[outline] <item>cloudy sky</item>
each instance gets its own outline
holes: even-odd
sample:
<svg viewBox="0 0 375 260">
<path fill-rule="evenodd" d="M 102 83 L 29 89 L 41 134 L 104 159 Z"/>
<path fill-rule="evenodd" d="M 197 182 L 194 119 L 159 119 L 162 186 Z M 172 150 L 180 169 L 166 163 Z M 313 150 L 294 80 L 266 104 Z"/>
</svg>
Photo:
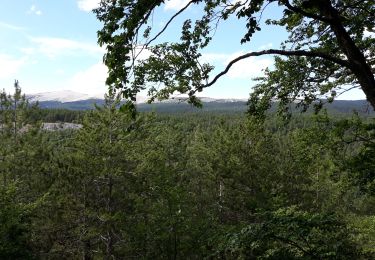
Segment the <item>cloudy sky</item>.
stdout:
<svg viewBox="0 0 375 260">
<path fill-rule="evenodd" d="M 88 94 L 95 94 L 104 93 L 107 89 L 104 83 L 107 72 L 106 68 L 102 63 L 102 58 L 105 50 L 97 45 L 96 32 L 102 27 L 91 10 L 97 6 L 99 0 L 3 0 L 0 12 L 0 88 L 4 88 L 10 91 L 15 78 L 19 80 L 24 93 L 33 93 L 62 90 L 72 90 Z M 202 59 L 211 63 L 216 67 L 216 73 L 222 70 L 227 62 L 244 53 L 273 47 L 277 48 L 286 35 L 283 31 L 277 30 L 273 27 L 269 27 L 257 33 L 250 43 L 241 46 L 239 42 L 245 31 L 243 24 L 236 19 L 232 19 L 221 26 L 215 35 L 214 41 L 205 52 Z M 215 86 L 206 90 L 202 95 L 217 98 L 247 98 L 253 84 L 251 79 L 262 75 L 262 70 L 268 66 L 272 66 L 273 60 L 271 56 L 246 59 L 235 65 L 226 76 L 219 80 Z M 155 12 L 153 19 L 153 33 L 158 32 L 170 17 L 185 4 L 187 0 L 169 0 Z M 199 18 L 200 10 L 199 6 L 193 6 L 169 29 L 160 41 L 178 39 L 182 21 L 188 18 L 195 19 Z M 266 16 L 279 17 L 280 13 L 277 7 L 272 7 L 267 10 Z"/>
</svg>

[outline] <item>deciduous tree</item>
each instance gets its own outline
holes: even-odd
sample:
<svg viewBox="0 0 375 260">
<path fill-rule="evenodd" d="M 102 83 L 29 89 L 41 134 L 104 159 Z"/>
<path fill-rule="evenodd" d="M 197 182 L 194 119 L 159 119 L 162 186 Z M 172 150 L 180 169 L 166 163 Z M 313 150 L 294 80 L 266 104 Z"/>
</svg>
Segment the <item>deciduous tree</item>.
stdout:
<svg viewBox="0 0 375 260">
<path fill-rule="evenodd" d="M 100 7 L 95 10 L 98 19 L 103 23 L 103 27 L 98 33 L 98 41 L 100 45 L 105 46 L 107 51 L 103 59 L 110 71 L 106 82 L 111 88 L 120 90 L 125 98 L 129 100 L 128 106 L 133 109 L 137 93 L 147 87 L 152 102 L 155 98 L 164 99 L 175 93 L 188 93 L 188 102 L 199 105 L 199 101 L 195 94 L 212 85 L 229 71 L 234 64 L 250 57 L 265 55 L 276 55 L 275 70 L 267 70 L 250 98 L 250 112 L 256 112 L 258 108 L 268 108 L 272 100 L 280 100 L 282 107 L 298 98 L 300 105 L 306 106 L 324 95 L 330 100 L 349 88 L 361 88 L 370 104 L 375 108 L 374 50 L 375 40 L 371 35 L 375 24 L 375 0 L 352 1 L 348 0 L 258 0 L 237 1 L 225 0 L 191 0 L 182 9 L 175 13 L 158 33 L 150 35 L 153 30 L 150 26 L 154 11 L 160 6 L 164 4 L 163 0 L 115 0 L 101 2 Z M 238 41 L 244 44 L 250 44 L 253 35 L 268 25 L 281 26 L 290 36 L 279 48 L 247 53 L 230 61 L 222 72 L 213 76 L 213 66 L 207 63 L 201 64 L 202 51 L 211 43 L 216 30 L 220 30 L 220 24 L 231 17 L 241 18 L 237 25 L 246 29 L 246 33 Z M 176 18 L 193 5 L 203 6 L 202 17 L 194 22 L 189 19 L 183 23 L 180 41 L 160 43 L 159 38 Z M 265 9 L 277 4 L 283 14 L 281 18 L 265 17 Z M 151 53 L 147 59 L 137 62 L 140 53 L 146 49 Z"/>
</svg>

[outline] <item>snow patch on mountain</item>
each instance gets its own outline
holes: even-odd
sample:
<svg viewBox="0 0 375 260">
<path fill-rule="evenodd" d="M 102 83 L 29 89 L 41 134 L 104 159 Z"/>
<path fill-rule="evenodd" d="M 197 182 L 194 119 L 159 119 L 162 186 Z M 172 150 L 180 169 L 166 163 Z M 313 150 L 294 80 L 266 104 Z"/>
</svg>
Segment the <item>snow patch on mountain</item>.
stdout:
<svg viewBox="0 0 375 260">
<path fill-rule="evenodd" d="M 77 92 L 69 90 L 63 90 L 61 91 L 56 91 L 39 93 L 27 95 L 28 99 L 32 102 L 39 101 L 39 102 L 48 101 L 55 101 L 63 103 L 68 102 L 72 102 L 84 100 L 95 99 L 103 99 L 105 95 L 99 94 L 95 94 L 93 95 L 82 93 Z"/>
<path fill-rule="evenodd" d="M 57 91 L 45 92 L 27 95 L 27 97 L 32 103 L 37 101 L 41 102 L 50 101 L 54 101 L 63 103 L 81 101 L 93 99 L 99 99 L 104 100 L 104 94 L 91 94 L 81 93 L 70 90 L 63 90 Z M 226 103 L 237 102 L 246 102 L 246 99 L 221 99 L 206 97 L 198 97 L 201 101 L 205 103 L 214 102 Z M 183 103 L 187 101 L 188 97 L 182 96 L 177 96 L 171 98 L 167 100 L 160 101 L 156 100 L 155 103 Z M 139 95 L 138 94 L 136 103 L 138 104 L 147 103 L 149 98 Z"/>
</svg>

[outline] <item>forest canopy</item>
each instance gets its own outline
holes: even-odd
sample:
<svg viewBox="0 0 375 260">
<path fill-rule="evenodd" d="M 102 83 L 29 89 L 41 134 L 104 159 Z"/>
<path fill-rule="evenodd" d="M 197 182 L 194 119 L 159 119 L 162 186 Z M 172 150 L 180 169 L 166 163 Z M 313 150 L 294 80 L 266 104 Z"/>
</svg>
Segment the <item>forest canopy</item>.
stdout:
<svg viewBox="0 0 375 260">
<path fill-rule="evenodd" d="M 269 117 L 263 122 L 237 115 L 223 115 L 210 113 L 162 115 L 140 113 L 136 120 L 117 109 L 118 99 L 108 95 L 104 106 L 84 114 L 82 129 L 61 131 L 44 131 L 35 119 L 39 113 L 38 107 L 30 106 L 18 86 L 14 94 L 0 93 L 0 259 L 7 259 L 279 259 L 375 259 L 375 225 L 375 180 L 374 176 L 375 126 L 372 120 L 365 120 L 355 116 L 339 119 L 323 114 L 317 116 L 305 115 L 293 118 L 287 125 L 276 117 Z"/>
<path fill-rule="evenodd" d="M 151 102 L 156 99 L 165 99 L 177 93 L 188 94 L 188 102 L 199 106 L 199 100 L 196 96 L 197 92 L 209 87 L 226 74 L 233 64 L 249 57 L 265 55 L 275 55 L 275 65 L 273 69 L 267 69 L 263 77 L 258 78 L 258 83 L 254 88 L 249 100 L 249 111 L 255 113 L 261 113 L 269 107 L 272 100 L 280 100 L 280 109 L 284 110 L 290 102 L 297 100 L 297 104 L 304 109 L 313 102 L 323 97 L 330 101 L 348 89 L 359 88 L 363 91 L 371 105 L 375 108 L 374 50 L 375 42 L 373 35 L 375 19 L 375 2 L 371 0 L 356 1 L 346 0 L 254 0 L 240 1 L 218 0 L 191 0 L 180 10 L 173 15 L 159 32 L 154 33 L 151 25 L 154 11 L 165 2 L 161 0 L 146 1 L 139 0 L 101 1 L 100 7 L 94 10 L 103 27 L 98 33 L 98 43 L 107 49 L 103 60 L 109 69 L 109 75 L 106 82 L 112 90 L 118 90 L 129 101 L 128 106 L 134 109 L 134 102 L 139 91 L 147 89 Z M 238 25 L 246 29 L 246 33 L 238 41 L 245 45 L 251 45 L 251 39 L 256 32 L 269 25 L 279 26 L 288 32 L 288 38 L 279 48 L 247 53 L 232 60 L 223 71 L 213 76 L 212 64 L 199 62 L 203 51 L 212 42 L 216 30 L 220 30 L 222 24 L 232 17 L 239 18 Z M 180 40 L 175 42 L 161 42 L 157 40 L 175 20 L 180 15 L 192 6 L 202 6 L 204 10 L 200 19 L 193 21 L 189 18 L 183 23 Z M 263 16 L 265 9 L 276 6 L 282 10 L 282 17 L 278 19 Z M 146 50 L 151 53 L 148 58 L 136 61 L 140 53 Z"/>
<path fill-rule="evenodd" d="M 37 103 L 31 105 L 16 79 L 13 94 L 0 91 L 0 259 L 375 259 L 375 121 L 370 117 L 361 117 L 358 113 L 330 116 L 326 109 L 319 114 L 297 114 L 287 122 L 271 112 L 265 118 L 264 113 L 276 99 L 280 112 L 288 112 L 289 103 L 293 101 L 304 110 L 313 103 L 318 110 L 321 105 L 317 100 L 323 97 L 329 102 L 350 88 L 361 88 L 371 105 L 375 108 L 374 59 L 374 1 L 286 0 L 190 0 L 156 34 L 151 22 L 154 12 L 166 2 L 162 0 L 102 0 L 95 13 L 104 26 L 98 33 L 98 42 L 107 49 L 104 60 L 109 69 L 107 84 L 110 88 L 103 105 L 86 112 L 59 110 L 41 111 Z M 249 112 L 257 117 L 236 113 L 137 113 L 135 105 L 136 97 L 140 91 L 147 90 L 152 101 L 167 98 L 178 93 L 187 94 L 189 103 L 200 105 L 197 93 L 215 84 L 238 61 L 261 55 L 275 55 L 275 65 L 258 78 L 249 100 Z M 233 18 L 247 31 L 237 40 L 244 45 L 251 45 L 254 34 L 268 25 L 283 28 L 290 36 L 279 48 L 247 53 L 232 60 L 223 71 L 216 74 L 212 64 L 200 63 L 203 50 L 213 43 L 214 33 L 224 23 Z M 183 21 L 180 40 L 163 42 L 160 38 L 177 17 L 195 5 L 203 9 L 200 19 Z M 48 131 L 43 125 L 47 120 L 56 122 L 69 121 L 77 123 L 79 127 Z M 282 18 L 263 17 L 264 11 L 272 6 L 281 9 Z M 143 50 L 151 53 L 145 59 L 139 59 Z M 128 102 L 119 110 L 124 97 Z"/>
</svg>

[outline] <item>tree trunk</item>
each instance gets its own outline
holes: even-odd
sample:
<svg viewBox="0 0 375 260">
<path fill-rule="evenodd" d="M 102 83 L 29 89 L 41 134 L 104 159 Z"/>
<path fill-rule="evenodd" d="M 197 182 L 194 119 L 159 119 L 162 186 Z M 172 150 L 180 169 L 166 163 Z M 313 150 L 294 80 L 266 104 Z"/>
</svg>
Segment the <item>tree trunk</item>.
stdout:
<svg viewBox="0 0 375 260">
<path fill-rule="evenodd" d="M 350 68 L 353 73 L 356 77 L 362 89 L 365 94 L 367 99 L 375 111 L 375 79 L 370 65 L 368 64 L 364 55 L 359 49 L 346 30 L 341 22 L 342 18 L 337 11 L 331 4 L 330 0 L 322 0 L 320 6 L 320 11 L 322 15 L 330 20 L 329 24 L 336 37 L 338 45 L 345 54 L 347 58 L 350 63 Z"/>
</svg>

